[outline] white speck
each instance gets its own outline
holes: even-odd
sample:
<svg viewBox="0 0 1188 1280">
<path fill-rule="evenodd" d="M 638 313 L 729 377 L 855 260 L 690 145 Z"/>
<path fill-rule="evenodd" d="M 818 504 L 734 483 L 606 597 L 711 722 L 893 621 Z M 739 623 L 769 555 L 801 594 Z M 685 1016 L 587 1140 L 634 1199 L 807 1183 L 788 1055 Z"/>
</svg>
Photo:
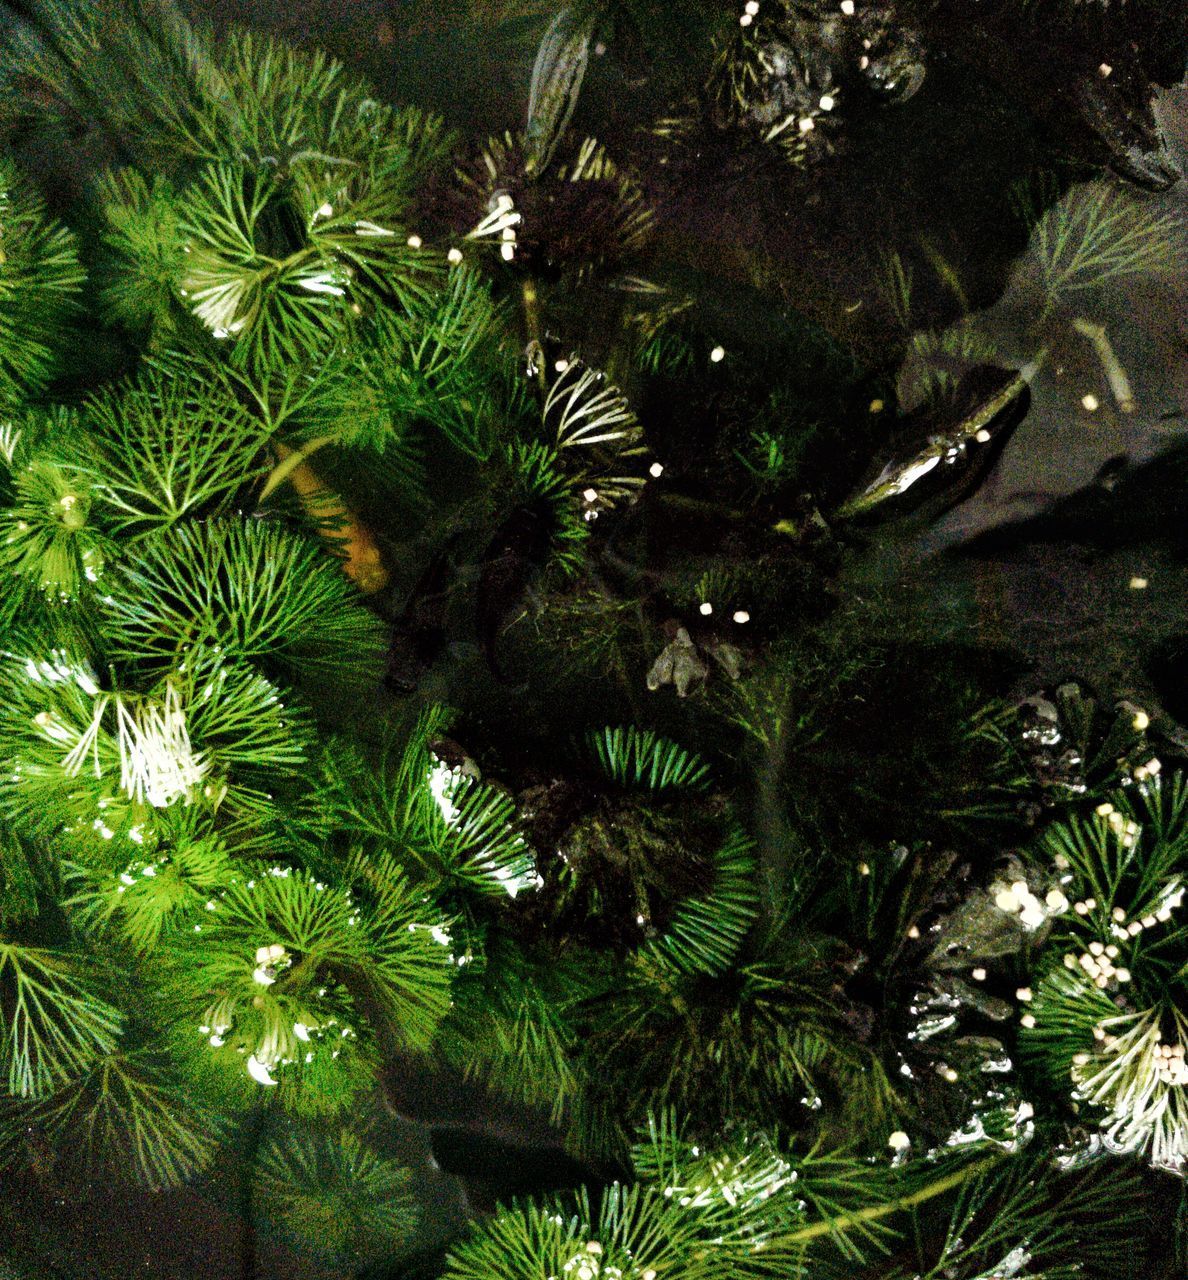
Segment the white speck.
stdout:
<svg viewBox="0 0 1188 1280">
<path fill-rule="evenodd" d="M 407 243 L 410 248 L 416 249 L 420 249 L 423 244 L 422 238 L 416 234 L 412 234 L 407 238 Z"/>
<path fill-rule="evenodd" d="M 984 981 L 987 975 L 986 969 L 981 967 L 971 970 L 971 977 L 976 981 Z"/>
<path fill-rule="evenodd" d="M 327 218 L 332 216 L 334 212 L 333 206 L 327 202 L 321 205 L 316 211 L 316 216 L 322 218 Z"/>
<path fill-rule="evenodd" d="M 801 133 L 807 133 L 811 131 L 815 128 L 815 121 L 810 117 L 801 117 L 798 123 Z"/>
<path fill-rule="evenodd" d="M 750 620 L 749 612 L 745 610 L 736 610 L 732 616 L 735 623 L 740 625 L 748 623 Z"/>
<path fill-rule="evenodd" d="M 554 368 L 557 373 L 564 373 L 569 367 L 569 361 L 564 358 L 560 358 L 555 361 Z"/>
<path fill-rule="evenodd" d="M 749 27 L 753 21 L 753 17 L 749 13 L 740 14 L 739 22 L 741 27 Z"/>
<path fill-rule="evenodd" d="M 703 616 L 710 616 L 713 612 L 713 607 L 711 602 L 706 601 L 701 603 L 699 607 L 699 613 Z"/>
<path fill-rule="evenodd" d="M 843 14 L 847 16 L 854 16 L 856 7 L 855 0 L 841 0 L 840 9 Z"/>
<path fill-rule="evenodd" d="M 710 353 L 710 361 L 716 363 L 721 362 L 724 358 L 726 353 L 724 347 L 718 345 L 713 348 Z"/>
<path fill-rule="evenodd" d="M 978 431 L 975 436 L 975 440 L 980 443 L 985 443 L 990 441 L 991 437 L 991 433 L 984 428 Z"/>
<path fill-rule="evenodd" d="M 888 1146 L 895 1151 L 902 1151 L 907 1149 L 910 1145 L 910 1139 L 904 1131 L 898 1130 L 890 1134 L 888 1141 Z M 853 7 L 851 1 L 851 12 Z"/>
<path fill-rule="evenodd" d="M 827 94 L 821 97 L 819 101 L 820 110 L 828 112 L 832 110 L 835 105 L 835 100 L 831 95 Z"/>
<path fill-rule="evenodd" d="M 662 464 L 658 462 L 655 462 L 649 468 L 649 474 L 654 478 L 658 478 L 663 474 L 664 468 Z"/>
<path fill-rule="evenodd" d="M 1132 723 L 1133 728 L 1139 731 L 1143 731 L 1149 727 L 1150 721 L 1149 715 L 1144 711 L 1138 710 L 1133 718 Z"/>
<path fill-rule="evenodd" d="M 592 503 L 596 501 L 598 497 L 597 491 L 591 487 L 584 490 L 582 495 L 584 500 L 588 503 Z"/>
<path fill-rule="evenodd" d="M 462 252 L 459 248 L 455 247 L 449 250 L 447 254 L 447 261 L 452 264 L 456 265 L 462 262 L 463 258 Z"/>
<path fill-rule="evenodd" d="M 1100 75 L 1104 78 L 1109 76 L 1112 72 L 1112 67 L 1110 64 L 1103 62 L 1098 69 Z"/>
<path fill-rule="evenodd" d="M 1099 407 L 1099 402 L 1096 396 L 1091 393 L 1089 393 L 1082 397 L 1081 403 L 1085 410 L 1092 412 L 1096 411 Z"/>
<path fill-rule="evenodd" d="M 505 242 L 501 246 L 501 257 L 506 261 L 511 261 L 514 256 L 515 247 L 512 243 Z"/>
<path fill-rule="evenodd" d="M 1149 586 L 1149 581 L 1146 577 L 1136 576 L 1130 579 L 1129 584 L 1129 588 L 1133 590 L 1144 590 Z"/>
</svg>

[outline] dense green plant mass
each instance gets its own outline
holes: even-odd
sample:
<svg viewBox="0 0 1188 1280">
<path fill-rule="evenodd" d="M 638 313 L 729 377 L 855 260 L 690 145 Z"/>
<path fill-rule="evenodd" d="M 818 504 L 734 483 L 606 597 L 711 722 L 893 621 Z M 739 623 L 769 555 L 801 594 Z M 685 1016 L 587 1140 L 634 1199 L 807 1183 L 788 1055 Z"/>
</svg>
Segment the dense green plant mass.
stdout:
<svg viewBox="0 0 1188 1280">
<path fill-rule="evenodd" d="M 697 100 L 719 145 L 772 147 L 799 166 L 833 146 L 830 68 L 801 66 L 806 115 L 768 100 L 773 22 L 825 21 L 815 4 L 772 4 L 755 24 L 691 4 L 572 5 L 550 21 L 533 71 L 527 127 L 470 150 L 429 113 L 389 105 L 330 56 L 254 35 L 192 27 L 164 0 L 129 6 L 43 0 L 2 37 L 4 121 L 63 139 L 92 119 L 113 160 L 57 222 L 15 159 L 0 159 L 0 1171 L 57 1188 L 100 1176 L 157 1192 L 188 1182 L 229 1183 L 260 1227 L 334 1265 L 376 1265 L 401 1254 L 417 1231 L 416 1176 L 400 1164 L 391 1116 L 426 1120 L 460 1076 L 469 1101 L 545 1124 L 584 1170 L 580 1188 L 518 1199 L 458 1228 L 437 1272 L 449 1280 L 671 1280 L 1111 1276 L 1144 1222 L 1146 1181 L 1188 1161 L 1188 935 L 1178 922 L 1188 876 L 1188 787 L 1144 710 L 1107 709 L 1073 682 L 1019 703 L 981 656 L 892 623 L 898 582 L 838 508 L 896 418 L 888 366 L 789 306 L 759 335 L 742 323 L 725 339 L 722 301 L 688 263 L 673 269 L 635 156 L 568 128 L 592 58 L 612 28 L 653 49 L 666 18 L 678 19 L 703 87 L 650 134 L 678 162 Z M 1049 308 L 1162 265 L 1179 227 L 1097 182 L 1029 214 L 1032 255 Z M 971 329 L 912 335 L 912 272 L 891 256 L 882 293 L 906 351 L 900 395 L 941 418 L 960 401 L 958 367 L 995 357 Z M 73 359 L 91 331 L 98 356 Z"/>
</svg>

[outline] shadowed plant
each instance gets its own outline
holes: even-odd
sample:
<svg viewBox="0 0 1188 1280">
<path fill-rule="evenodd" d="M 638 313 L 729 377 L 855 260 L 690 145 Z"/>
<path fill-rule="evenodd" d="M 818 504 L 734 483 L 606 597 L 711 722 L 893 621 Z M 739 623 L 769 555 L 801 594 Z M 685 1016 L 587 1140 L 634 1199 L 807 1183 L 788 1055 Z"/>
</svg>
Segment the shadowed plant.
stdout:
<svg viewBox="0 0 1188 1280">
<path fill-rule="evenodd" d="M 1117 281 L 1172 273 L 1181 259 L 1185 232 L 1181 219 L 1171 214 L 1159 213 L 1146 202 L 1105 181 L 1076 186 L 1035 221 L 1028 253 L 1038 266 L 1047 309 L 1069 302 L 1075 295 Z"/>
</svg>

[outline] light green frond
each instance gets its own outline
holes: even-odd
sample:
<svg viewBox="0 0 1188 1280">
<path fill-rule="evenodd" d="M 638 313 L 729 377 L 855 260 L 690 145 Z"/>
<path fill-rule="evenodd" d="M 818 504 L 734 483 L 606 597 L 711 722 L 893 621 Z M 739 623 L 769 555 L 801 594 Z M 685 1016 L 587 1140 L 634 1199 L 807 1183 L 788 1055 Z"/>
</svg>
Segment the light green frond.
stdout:
<svg viewBox="0 0 1188 1280">
<path fill-rule="evenodd" d="M 153 950 L 163 933 L 185 927 L 190 916 L 198 912 L 236 877 L 236 865 L 216 836 L 206 835 L 159 843 L 115 872 L 77 865 L 67 868 L 67 876 L 72 892 L 63 904 L 71 912 L 77 924 L 91 932 L 109 931 L 137 951 Z"/>
<path fill-rule="evenodd" d="M 433 706 L 422 713 L 406 743 L 389 737 L 376 761 L 366 760 L 358 747 L 342 739 L 330 744 L 322 758 L 322 783 L 313 800 L 315 827 L 382 852 L 391 852 L 408 876 L 436 891 L 454 887 L 498 899 L 513 897 L 537 883 L 532 855 L 515 822 L 515 804 L 510 795 L 451 768 L 433 754 L 431 740 L 448 726 L 448 711 Z"/>
<path fill-rule="evenodd" d="M 596 760 L 608 777 L 623 786 L 644 788 L 654 791 L 686 787 L 697 789 L 707 786 L 710 766 L 698 756 L 650 730 L 644 730 L 632 725 L 607 728 L 589 733 L 587 742 Z"/>
<path fill-rule="evenodd" d="M 156 175 L 150 180 L 133 168 L 106 173 L 99 181 L 96 194 L 106 223 L 101 239 L 110 256 L 100 296 L 108 318 L 136 332 L 146 331 L 159 341 L 177 329 L 177 296 L 185 264 L 185 242 L 179 226 L 178 192 L 166 177 Z"/>
<path fill-rule="evenodd" d="M 0 566 L 54 603 L 65 604 L 77 601 L 91 583 L 98 582 L 115 548 L 103 527 L 96 506 L 97 493 L 88 469 L 92 455 L 64 441 L 57 448 L 51 445 L 39 450 L 12 475 L 13 501 L 0 515 Z M 59 435 L 76 435 L 76 417 L 69 410 L 55 411 L 53 423 Z"/>
<path fill-rule="evenodd" d="M 176 683 L 193 745 L 206 762 L 208 772 L 202 794 L 216 808 L 223 804 L 234 815 L 258 814 L 268 809 L 272 792 L 282 780 L 300 776 L 312 750 L 314 728 L 303 706 L 258 672 L 230 658 L 218 647 L 188 649 L 177 667 L 165 680 Z"/>
<path fill-rule="evenodd" d="M 578 1034 L 572 1013 L 580 997 L 590 991 L 595 980 L 587 957 L 549 957 L 541 962 L 506 940 L 496 935 L 485 940 L 482 959 L 465 966 L 455 987 L 454 1004 L 440 1032 L 438 1050 L 468 1077 L 482 1079 L 494 1093 L 549 1112 L 554 1125 L 562 1123 L 581 1092 L 581 1075 L 575 1052 Z"/>
<path fill-rule="evenodd" d="M 224 389 L 193 370 L 172 368 L 168 371 L 148 366 L 129 385 L 92 396 L 85 409 L 86 420 L 101 451 L 91 476 L 111 532 L 137 538 L 154 529 L 166 529 L 180 521 L 219 513 L 234 493 L 263 471 L 261 454 L 267 440 L 267 428 Z"/>
<path fill-rule="evenodd" d="M 220 645 L 230 654 L 249 659 L 274 659 L 290 670 L 365 667 L 379 654 L 381 625 L 362 605 L 357 590 L 319 543 L 270 521 L 227 519 L 178 528 L 144 539 L 134 560 L 123 564 L 103 603 L 119 636 L 112 653 L 130 660 L 167 662 L 196 640 Z"/>
<path fill-rule="evenodd" d="M 162 954 L 179 1019 L 173 1035 L 192 1075 L 246 1101 L 253 1093 L 285 1083 L 283 1103 L 299 1110 L 305 1106 L 309 1082 L 321 1073 L 344 1074 L 356 1087 L 367 1078 L 366 1067 L 355 1069 L 367 1030 L 344 984 L 345 977 L 363 969 L 368 961 L 363 926 L 347 895 L 286 866 L 243 867 L 231 884 L 209 900 L 195 924 L 164 940 Z M 307 1100 L 315 1110 L 331 1099 L 341 1106 L 350 1098 L 329 1087 L 324 1097 Z"/>
<path fill-rule="evenodd" d="M 1185 227 L 1175 215 L 1157 212 L 1141 199 L 1104 180 L 1075 186 L 1036 221 L 1028 252 L 1038 264 L 1046 299 L 1050 306 L 1111 282 L 1171 272 L 1185 248 Z"/>
<path fill-rule="evenodd" d="M 451 933 L 453 924 L 423 891 L 411 885 L 392 856 L 372 859 L 356 854 L 346 872 L 361 898 L 360 913 L 365 924 L 366 958 L 355 975 L 385 1010 L 394 1039 L 406 1049 L 417 1051 L 428 1049 L 451 1004 L 451 988 L 458 962 Z"/>
<path fill-rule="evenodd" d="M 0 1102 L 0 1164 L 13 1163 L 23 1135 L 31 1129 L 42 1132 L 53 1143 L 65 1165 L 88 1178 L 104 1177 L 132 1181 L 154 1192 L 188 1182 L 207 1169 L 221 1138 L 219 1119 L 150 1053 L 115 1051 L 96 1059 L 75 1079 L 46 1098 L 30 1103 Z"/>
<path fill-rule="evenodd" d="M 590 530 L 589 520 L 583 516 L 583 500 L 574 480 L 566 475 L 555 450 L 538 442 L 520 442 L 507 446 L 506 453 L 514 484 L 524 504 L 547 507 L 550 515 L 550 536 L 552 544 L 552 563 L 565 577 L 577 574 L 584 562 Z"/>
<path fill-rule="evenodd" d="M 458 449 L 476 459 L 489 457 L 494 441 L 496 398 L 501 390 L 502 360 L 499 344 L 504 329 L 489 286 L 478 273 L 457 266 L 451 269 L 447 280 L 421 295 L 407 299 L 401 309 L 384 308 L 362 334 L 357 354 L 345 361 L 345 379 L 330 386 L 312 415 L 311 428 L 346 443 L 382 449 L 410 438 L 422 423 L 445 436 Z"/>
<path fill-rule="evenodd" d="M 712 855 L 712 881 L 707 891 L 681 899 L 663 935 L 646 945 L 658 958 L 662 958 L 684 972 L 720 973 L 725 970 L 738 953 L 758 914 L 758 899 L 752 841 L 741 828 L 731 825 L 723 842 Z"/>
<path fill-rule="evenodd" d="M 63 1082 L 79 1076 L 98 1056 L 114 1050 L 123 1023 L 119 1012 L 94 992 L 79 961 L 63 953 L 16 943 L 0 942 L 0 1057 L 9 1091 L 20 1097 L 41 1096 Z"/>
</svg>

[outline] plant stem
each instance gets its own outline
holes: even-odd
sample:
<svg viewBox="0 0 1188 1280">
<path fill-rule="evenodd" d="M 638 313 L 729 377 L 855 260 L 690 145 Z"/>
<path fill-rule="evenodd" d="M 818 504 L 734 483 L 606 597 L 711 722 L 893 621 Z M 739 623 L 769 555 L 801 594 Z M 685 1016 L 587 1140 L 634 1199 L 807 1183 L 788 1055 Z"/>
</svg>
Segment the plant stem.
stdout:
<svg viewBox="0 0 1188 1280">
<path fill-rule="evenodd" d="M 892 1214 L 906 1210 L 962 1185 L 973 1176 L 982 1172 L 1002 1157 L 996 1155 L 987 1159 L 973 1162 L 961 1169 L 937 1179 L 918 1191 L 907 1196 L 836 1217 L 818 1221 L 782 1237 L 781 1244 L 798 1244 L 828 1234 L 842 1232 L 852 1226 L 881 1219 Z"/>
<path fill-rule="evenodd" d="M 544 363 L 544 352 L 541 336 L 542 331 L 540 321 L 539 299 L 535 280 L 526 276 L 522 282 L 521 291 L 525 328 L 529 346 L 534 346 L 540 353 L 540 358 L 537 363 L 537 380 L 542 397 L 547 395 L 547 381 Z"/>
<path fill-rule="evenodd" d="M 1093 344 L 1111 391 L 1122 413 L 1133 413 L 1137 407 L 1127 374 L 1109 340 L 1105 327 L 1081 317 L 1075 317 L 1072 321 L 1073 328 Z"/>
</svg>

